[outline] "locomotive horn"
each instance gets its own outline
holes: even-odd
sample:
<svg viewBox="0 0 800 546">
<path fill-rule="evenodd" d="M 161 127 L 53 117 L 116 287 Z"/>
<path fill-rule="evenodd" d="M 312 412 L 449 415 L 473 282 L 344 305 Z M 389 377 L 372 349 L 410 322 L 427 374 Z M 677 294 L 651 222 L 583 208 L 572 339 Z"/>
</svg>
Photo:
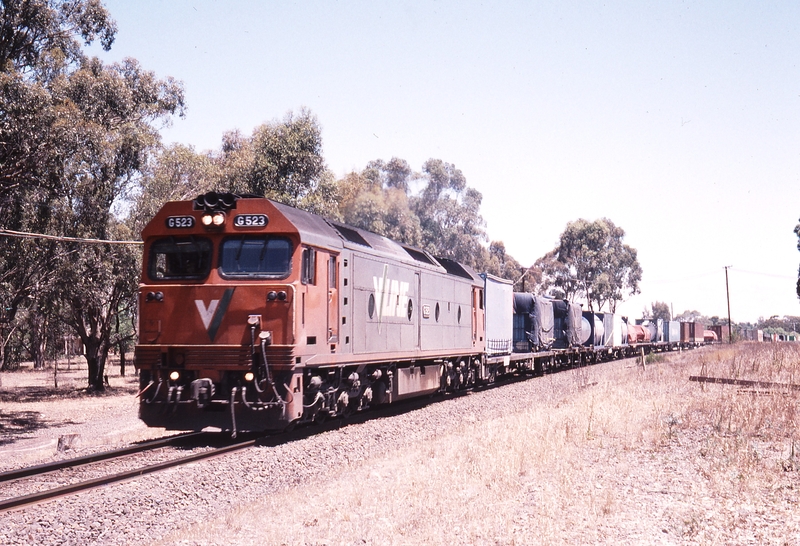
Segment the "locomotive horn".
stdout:
<svg viewBox="0 0 800 546">
<path fill-rule="evenodd" d="M 225 209 L 229 209 L 233 207 L 235 202 L 235 198 L 233 194 L 229 193 L 220 194 L 219 197 L 222 205 Z"/>
<path fill-rule="evenodd" d="M 215 208 L 219 202 L 219 195 L 215 192 L 209 192 L 202 196 L 202 200 L 204 205 L 207 210 Z"/>
</svg>

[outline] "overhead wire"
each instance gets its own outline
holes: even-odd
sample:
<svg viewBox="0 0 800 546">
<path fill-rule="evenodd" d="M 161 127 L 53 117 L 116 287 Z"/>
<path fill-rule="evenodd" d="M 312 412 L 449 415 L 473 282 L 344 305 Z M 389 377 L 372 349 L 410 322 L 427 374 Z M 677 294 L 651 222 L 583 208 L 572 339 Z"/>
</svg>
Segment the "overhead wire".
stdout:
<svg viewBox="0 0 800 546">
<path fill-rule="evenodd" d="M 117 240 L 107 240 L 87 238 L 59 236 L 9 230 L 4 229 L 0 229 L 0 236 L 6 237 L 17 238 L 44 239 L 65 242 L 74 242 L 90 244 L 104 244 L 127 245 L 142 245 L 143 241 Z"/>
</svg>

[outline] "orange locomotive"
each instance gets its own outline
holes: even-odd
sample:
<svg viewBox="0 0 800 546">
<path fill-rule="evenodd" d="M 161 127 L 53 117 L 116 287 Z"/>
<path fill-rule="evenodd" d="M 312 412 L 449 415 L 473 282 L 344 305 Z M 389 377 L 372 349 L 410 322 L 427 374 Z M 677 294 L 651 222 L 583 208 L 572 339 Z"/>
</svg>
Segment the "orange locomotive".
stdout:
<svg viewBox="0 0 800 546">
<path fill-rule="evenodd" d="M 144 260 L 139 299 L 140 335 L 134 358 L 141 377 L 140 416 L 148 425 L 194 431 L 210 426 L 231 430 L 280 430 L 294 425 L 440 390 L 467 388 L 487 375 L 484 335 L 483 280 L 469 268 L 388 239 L 264 199 L 211 192 L 192 201 L 168 202 L 143 230 Z"/>
</svg>

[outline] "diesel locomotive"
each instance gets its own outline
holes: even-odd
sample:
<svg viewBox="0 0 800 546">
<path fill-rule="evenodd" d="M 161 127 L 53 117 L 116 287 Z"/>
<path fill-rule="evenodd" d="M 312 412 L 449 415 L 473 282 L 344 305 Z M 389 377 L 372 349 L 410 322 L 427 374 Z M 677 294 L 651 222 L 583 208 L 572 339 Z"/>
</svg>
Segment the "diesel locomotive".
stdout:
<svg viewBox="0 0 800 546">
<path fill-rule="evenodd" d="M 140 418 L 149 425 L 174 429 L 199 429 L 210 426 L 233 430 L 281 430 L 299 422 L 314 421 L 376 405 L 476 383 L 486 374 L 483 299 L 484 280 L 471 269 L 452 261 L 436 259 L 424 251 L 266 199 L 210 193 L 191 201 L 168 202 L 143 230 L 144 256 L 139 301 L 139 342 L 135 349 L 135 364 L 140 374 Z"/>
</svg>

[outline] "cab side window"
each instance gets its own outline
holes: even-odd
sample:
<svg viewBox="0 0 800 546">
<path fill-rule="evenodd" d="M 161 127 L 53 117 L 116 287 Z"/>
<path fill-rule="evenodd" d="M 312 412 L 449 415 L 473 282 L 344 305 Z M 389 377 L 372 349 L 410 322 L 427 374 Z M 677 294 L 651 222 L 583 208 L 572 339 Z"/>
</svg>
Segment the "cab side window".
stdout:
<svg viewBox="0 0 800 546">
<path fill-rule="evenodd" d="M 302 252 L 302 267 L 301 282 L 304 284 L 316 285 L 316 250 L 309 248 L 304 248 Z"/>
</svg>

